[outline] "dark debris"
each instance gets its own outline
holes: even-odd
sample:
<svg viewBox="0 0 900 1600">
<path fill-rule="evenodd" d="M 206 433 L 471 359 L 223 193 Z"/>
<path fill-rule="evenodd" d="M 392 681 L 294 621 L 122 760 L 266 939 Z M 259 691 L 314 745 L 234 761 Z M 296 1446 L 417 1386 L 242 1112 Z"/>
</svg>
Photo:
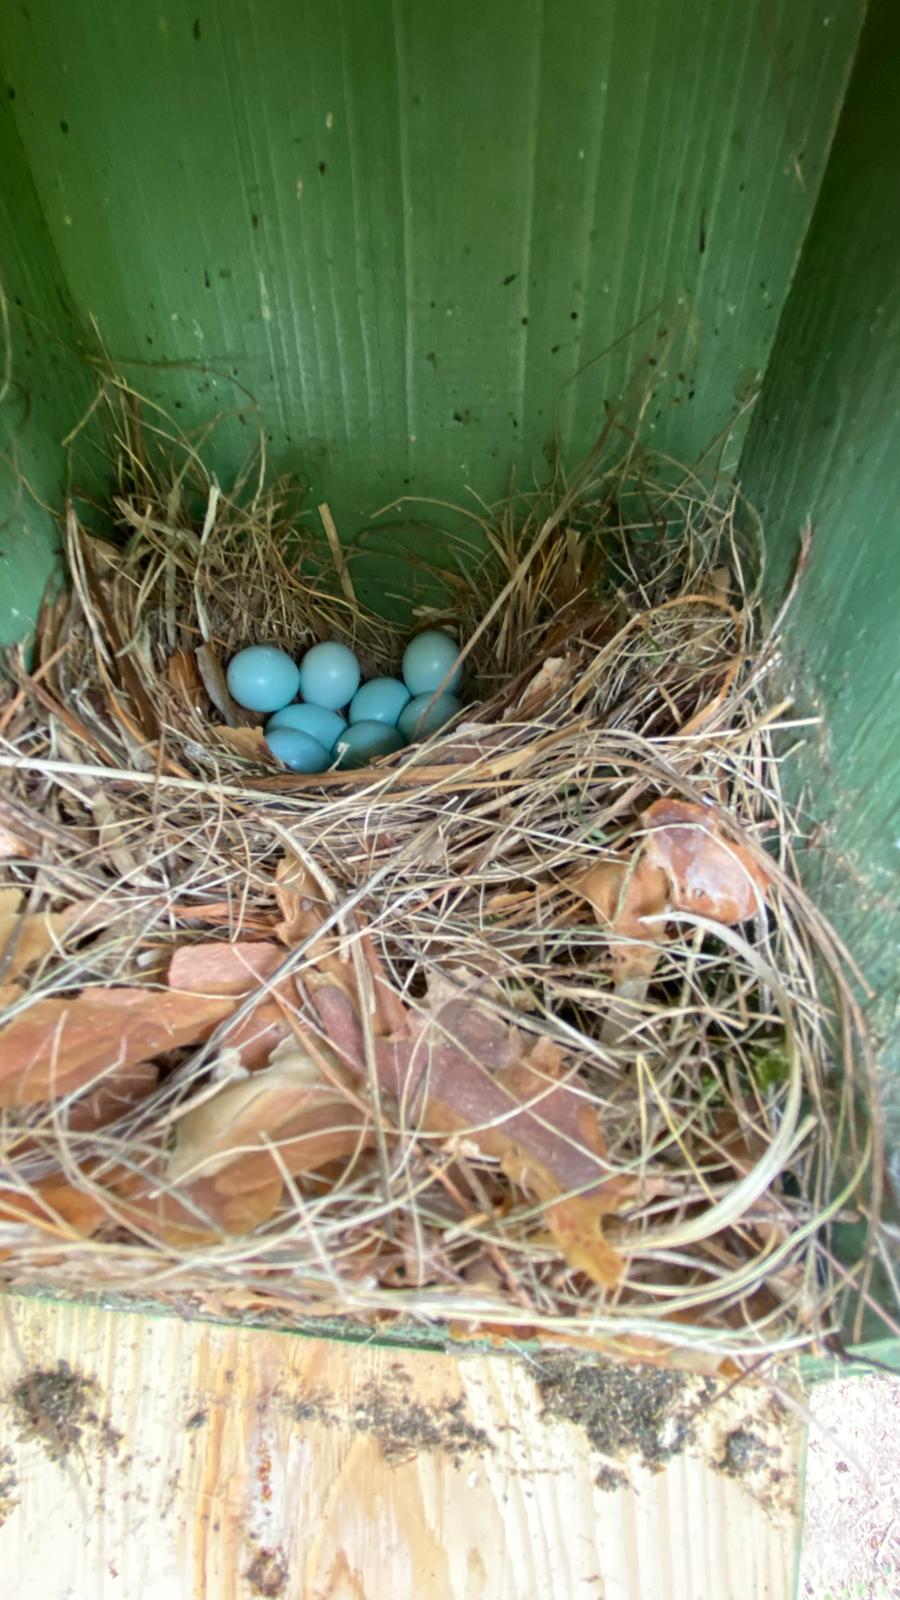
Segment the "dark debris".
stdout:
<svg viewBox="0 0 900 1600">
<path fill-rule="evenodd" d="M 716 1463 L 720 1471 L 731 1476 L 742 1477 L 748 1472 L 764 1466 L 772 1453 L 771 1448 L 754 1432 L 750 1429 L 739 1427 L 727 1435 L 723 1444 L 723 1453 L 721 1459 Z"/>
<path fill-rule="evenodd" d="M 585 1361 L 573 1356 L 542 1358 L 543 1372 L 537 1379 L 546 1418 L 573 1422 L 583 1428 L 592 1447 L 604 1456 L 616 1459 L 637 1456 L 645 1467 L 658 1471 L 694 1439 L 693 1416 L 696 1406 L 696 1383 L 680 1372 L 649 1366 L 633 1367 Z M 625 1474 L 605 1465 L 595 1480 L 602 1489 L 617 1489 L 625 1480 Z"/>
<path fill-rule="evenodd" d="M 441 1452 L 458 1467 L 469 1453 L 481 1454 L 493 1448 L 492 1441 L 484 1429 L 474 1426 L 465 1414 L 465 1400 L 461 1397 L 429 1405 L 408 1398 L 408 1388 L 402 1376 L 382 1381 L 372 1380 L 360 1390 L 352 1409 L 333 1403 L 327 1394 L 315 1392 L 303 1396 L 293 1404 L 293 1415 L 297 1421 L 313 1421 L 330 1426 L 346 1426 L 376 1438 L 389 1465 L 396 1466 L 422 1453 Z"/>
<path fill-rule="evenodd" d="M 279 1600 L 284 1593 L 289 1572 L 281 1552 L 261 1548 L 256 1555 L 245 1576 L 253 1594 L 261 1597 L 265 1600 Z"/>
<path fill-rule="evenodd" d="M 94 1445 L 106 1454 L 117 1454 L 122 1435 L 97 1413 L 98 1387 L 95 1381 L 73 1371 L 65 1360 L 60 1360 L 55 1368 L 35 1369 L 25 1374 L 7 1396 L 19 1436 L 22 1440 L 39 1442 L 51 1460 L 60 1463 L 65 1461 L 73 1451 L 83 1452 L 86 1436 L 90 1433 Z"/>
<path fill-rule="evenodd" d="M 17 1491 L 18 1487 L 18 1480 L 15 1468 L 15 1461 L 12 1451 L 7 1448 L 0 1451 L 0 1527 L 2 1527 L 7 1518 L 19 1503 Z"/>
</svg>

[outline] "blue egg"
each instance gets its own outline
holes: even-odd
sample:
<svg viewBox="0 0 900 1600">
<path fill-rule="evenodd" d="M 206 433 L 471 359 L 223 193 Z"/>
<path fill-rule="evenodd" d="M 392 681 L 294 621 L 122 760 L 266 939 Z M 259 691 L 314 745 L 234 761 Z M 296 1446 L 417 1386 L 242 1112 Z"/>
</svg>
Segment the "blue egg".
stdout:
<svg viewBox="0 0 900 1600">
<path fill-rule="evenodd" d="M 462 669 L 458 667 L 445 684 L 444 679 L 456 659 L 459 647 L 454 639 L 444 632 L 432 629 L 421 633 L 410 642 L 404 653 L 402 667 L 403 677 L 413 696 L 434 692 L 439 686 L 443 685 L 443 691 L 449 693 L 459 686 L 462 676 Z"/>
<path fill-rule="evenodd" d="M 377 756 L 389 754 L 402 748 L 404 741 L 397 729 L 383 722 L 371 720 L 352 723 L 338 740 L 334 753 L 339 759 L 338 765 L 343 768 L 356 768 L 365 766 Z"/>
<path fill-rule="evenodd" d="M 316 773 L 324 771 L 331 765 L 332 757 L 325 747 L 307 733 L 291 727 L 278 727 L 266 732 L 266 741 L 271 751 L 283 765 L 298 773 Z"/>
<path fill-rule="evenodd" d="M 266 726 L 267 734 L 276 728 L 284 727 L 298 730 L 310 736 L 329 752 L 347 725 L 345 719 L 336 712 L 312 704 L 294 703 L 273 714 Z"/>
<path fill-rule="evenodd" d="M 455 695 L 444 693 L 434 698 L 429 692 L 413 698 L 401 713 L 398 724 L 399 729 L 408 742 L 426 738 L 435 733 L 460 710 L 460 703 Z"/>
<path fill-rule="evenodd" d="M 282 708 L 295 698 L 300 682 L 300 672 L 294 660 L 284 651 L 274 646 L 260 645 L 247 648 L 237 653 L 229 663 L 226 674 L 227 685 L 232 698 L 241 706 L 257 712 L 273 712 Z"/>
<path fill-rule="evenodd" d="M 355 655 L 347 646 L 331 640 L 312 647 L 303 658 L 300 667 L 300 689 L 303 699 L 312 704 L 335 711 L 348 704 L 358 688 L 361 674 Z"/>
<path fill-rule="evenodd" d="M 373 721 L 395 725 L 401 712 L 410 699 L 410 691 L 399 680 L 387 677 L 379 677 L 364 683 L 358 690 L 349 706 L 349 722 L 353 724 L 363 721 Z"/>
</svg>

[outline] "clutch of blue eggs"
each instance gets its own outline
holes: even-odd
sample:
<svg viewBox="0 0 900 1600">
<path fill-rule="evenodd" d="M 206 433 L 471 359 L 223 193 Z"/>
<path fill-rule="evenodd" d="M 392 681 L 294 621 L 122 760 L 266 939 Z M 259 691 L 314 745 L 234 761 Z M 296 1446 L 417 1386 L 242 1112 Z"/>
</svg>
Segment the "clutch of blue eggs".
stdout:
<svg viewBox="0 0 900 1600">
<path fill-rule="evenodd" d="M 265 739 L 275 758 L 293 772 L 312 774 L 335 768 L 358 768 L 439 731 L 461 708 L 456 693 L 461 681 L 457 642 L 446 632 L 432 628 L 415 636 L 404 650 L 400 678 L 381 676 L 363 682 L 359 664 L 351 648 L 337 641 L 325 641 L 310 648 L 298 663 L 285 651 L 273 645 L 254 645 L 235 654 L 225 674 L 230 694 L 239 706 L 267 716 Z"/>
</svg>

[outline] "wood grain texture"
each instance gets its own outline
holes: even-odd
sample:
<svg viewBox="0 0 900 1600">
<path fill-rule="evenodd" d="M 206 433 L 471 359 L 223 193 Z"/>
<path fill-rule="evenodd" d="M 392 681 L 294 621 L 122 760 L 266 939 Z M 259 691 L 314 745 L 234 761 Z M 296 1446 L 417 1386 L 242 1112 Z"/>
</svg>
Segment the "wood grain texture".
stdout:
<svg viewBox="0 0 900 1600">
<path fill-rule="evenodd" d="M 578 1423 L 544 1417 L 537 1368 L 517 1358 L 377 1348 L 55 1303 L 10 1299 L 4 1304 L 0 1397 L 0 1598 L 40 1595 L 44 1600 L 371 1600 L 789 1600 L 795 1559 L 797 1434 L 761 1391 L 738 1391 L 699 1412 L 696 1444 L 657 1474 L 627 1462 L 632 1487 L 604 1491 L 595 1481 L 603 1466 Z M 80 1438 L 62 1461 L 51 1436 L 23 1440 L 17 1388 L 64 1361 L 89 1398 Z M 778 1450 L 762 1477 L 738 1480 L 708 1464 L 727 1458 L 729 1440 L 769 1438 Z"/>
</svg>

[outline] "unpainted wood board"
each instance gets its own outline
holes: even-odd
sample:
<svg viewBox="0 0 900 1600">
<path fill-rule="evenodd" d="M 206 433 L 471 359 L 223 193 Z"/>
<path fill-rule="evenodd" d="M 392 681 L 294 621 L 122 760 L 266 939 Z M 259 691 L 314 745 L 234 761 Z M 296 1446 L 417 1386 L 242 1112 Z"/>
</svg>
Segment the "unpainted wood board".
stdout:
<svg viewBox="0 0 900 1600">
<path fill-rule="evenodd" d="M 629 1465 L 633 1486 L 605 1491 L 596 1483 L 603 1466 L 580 1424 L 545 1418 L 534 1365 L 519 1358 L 379 1348 L 14 1297 L 3 1306 L 0 1377 L 0 1597 L 40 1596 L 42 1600 L 320 1600 L 512 1600 L 786 1600 L 791 1593 L 796 1544 L 796 1469 L 801 1440 L 784 1417 L 776 1420 L 780 1459 L 762 1482 L 737 1480 L 712 1467 L 737 1429 L 772 1437 L 774 1410 L 766 1391 L 741 1389 L 706 1409 L 698 1444 L 657 1473 Z M 75 1382 L 85 1381 L 81 1437 L 61 1461 L 58 1436 L 22 1438 L 21 1386 L 63 1361 Z"/>
</svg>

